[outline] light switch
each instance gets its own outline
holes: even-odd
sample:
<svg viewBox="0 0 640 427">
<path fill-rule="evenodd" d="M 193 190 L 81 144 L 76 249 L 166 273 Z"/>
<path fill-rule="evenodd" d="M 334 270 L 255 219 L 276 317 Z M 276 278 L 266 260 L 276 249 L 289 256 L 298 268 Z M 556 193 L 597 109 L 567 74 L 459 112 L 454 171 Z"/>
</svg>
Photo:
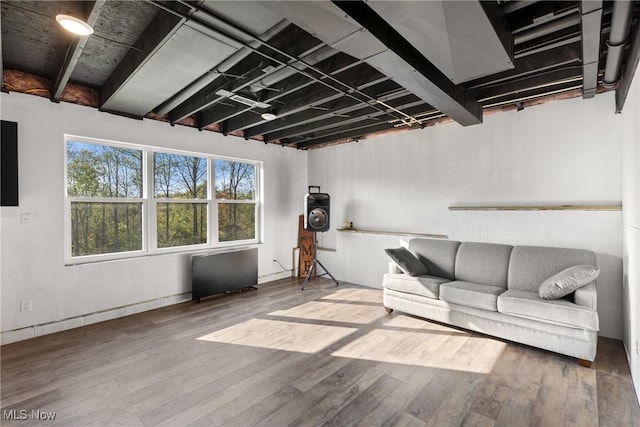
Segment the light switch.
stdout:
<svg viewBox="0 0 640 427">
<path fill-rule="evenodd" d="M 21 213 L 20 216 L 20 224 L 22 225 L 26 225 L 31 223 L 31 214 L 29 213 Z"/>
</svg>

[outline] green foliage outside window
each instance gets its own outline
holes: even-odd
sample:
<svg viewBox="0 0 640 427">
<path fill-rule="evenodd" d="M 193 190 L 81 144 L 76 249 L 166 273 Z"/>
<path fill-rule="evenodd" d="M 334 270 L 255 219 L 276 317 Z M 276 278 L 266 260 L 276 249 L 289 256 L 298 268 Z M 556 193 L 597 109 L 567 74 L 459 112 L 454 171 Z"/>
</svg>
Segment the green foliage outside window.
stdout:
<svg viewBox="0 0 640 427">
<path fill-rule="evenodd" d="M 168 201 L 157 204 L 157 243 L 159 248 L 182 246 L 207 243 L 207 205 L 202 203 L 188 203 L 175 202 L 171 200 L 207 200 L 207 162 L 205 158 L 168 153 L 154 153 L 154 198 Z"/>
<path fill-rule="evenodd" d="M 208 188 L 209 171 L 207 158 L 183 154 L 163 152 L 69 140 L 67 144 L 67 195 L 69 202 L 71 253 L 72 257 L 144 250 L 144 231 L 154 233 L 158 248 L 208 244 L 209 233 L 208 220 L 210 216 L 209 208 L 217 206 L 217 226 L 219 243 L 257 239 L 256 164 L 215 158 L 212 194 Z M 143 166 L 146 150 L 150 157 L 154 182 L 147 182 Z M 155 221 L 155 230 L 149 230 L 146 224 L 147 208 Z"/>
<path fill-rule="evenodd" d="M 71 206 L 72 240 L 72 256 L 81 256 L 142 250 L 142 210 L 141 203 L 93 203 L 73 202 Z"/>
<path fill-rule="evenodd" d="M 255 239 L 255 211 L 256 206 L 254 203 L 242 204 L 218 203 L 218 223 L 219 241 L 224 242 L 240 240 Z"/>
<path fill-rule="evenodd" d="M 142 151 L 133 149 L 92 144 L 70 141 L 67 145 L 67 191 L 69 196 L 86 197 L 125 198 L 142 198 Z"/>
<path fill-rule="evenodd" d="M 256 235 L 256 204 L 251 202 L 255 200 L 256 182 L 256 166 L 251 164 L 220 159 L 216 159 L 215 168 L 216 197 L 218 201 L 218 233 L 220 242 L 254 239 Z"/>
</svg>

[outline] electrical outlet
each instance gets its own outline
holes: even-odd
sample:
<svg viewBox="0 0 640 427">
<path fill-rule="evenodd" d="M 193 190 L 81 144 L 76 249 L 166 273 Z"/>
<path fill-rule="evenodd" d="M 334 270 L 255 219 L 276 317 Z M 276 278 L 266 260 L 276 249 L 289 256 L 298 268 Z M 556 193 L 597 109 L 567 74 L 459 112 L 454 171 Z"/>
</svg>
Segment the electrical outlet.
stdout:
<svg viewBox="0 0 640 427">
<path fill-rule="evenodd" d="M 32 300 L 25 300 L 20 302 L 20 311 L 23 312 L 28 312 L 32 311 Z"/>
</svg>

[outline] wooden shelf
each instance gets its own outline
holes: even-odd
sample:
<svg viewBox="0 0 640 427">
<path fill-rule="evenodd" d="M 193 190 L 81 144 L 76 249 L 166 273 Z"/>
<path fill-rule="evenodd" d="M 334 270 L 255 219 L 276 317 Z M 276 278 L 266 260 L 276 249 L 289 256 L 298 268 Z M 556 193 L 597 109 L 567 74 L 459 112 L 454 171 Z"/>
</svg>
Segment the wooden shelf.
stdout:
<svg viewBox="0 0 640 427">
<path fill-rule="evenodd" d="M 342 232 L 349 233 L 372 234 L 384 235 L 403 236 L 429 237 L 434 238 L 448 239 L 447 235 L 438 234 L 422 233 L 408 232 L 390 231 L 374 230 L 358 229 L 352 228 L 354 229 L 337 229 L 337 231 Z"/>
<path fill-rule="evenodd" d="M 448 209 L 452 211 L 621 211 L 622 209 L 621 205 L 531 205 L 529 206 L 450 206 Z"/>
</svg>

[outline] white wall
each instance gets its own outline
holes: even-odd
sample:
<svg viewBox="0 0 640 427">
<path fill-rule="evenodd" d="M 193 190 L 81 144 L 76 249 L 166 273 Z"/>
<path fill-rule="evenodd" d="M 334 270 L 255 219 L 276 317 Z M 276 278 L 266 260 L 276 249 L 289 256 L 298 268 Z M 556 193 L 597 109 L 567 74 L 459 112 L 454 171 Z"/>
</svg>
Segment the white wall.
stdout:
<svg viewBox="0 0 640 427">
<path fill-rule="evenodd" d="M 107 262 L 70 266 L 64 265 L 64 150 L 63 133 L 263 161 L 264 171 L 264 244 L 259 245 L 259 275 L 262 282 L 288 276 L 272 260 L 276 259 L 290 268 L 293 247 L 297 245 L 298 216 L 302 209 L 302 195 L 306 192 L 307 154 L 303 152 L 193 129 L 150 120 L 138 121 L 100 112 L 94 109 L 66 103 L 56 104 L 39 97 L 14 93 L 1 93 L 1 119 L 18 122 L 19 178 L 20 207 L 1 207 L 1 328 L 3 342 L 7 342 L 158 306 L 189 298 L 190 287 L 189 278 L 190 259 L 188 254 L 170 254 Z M 20 300 L 33 300 L 32 312 L 19 312 Z M 32 218 L 30 225 L 20 225 L 19 213 L 30 213 Z M 64 322 L 11 332 L 18 329 L 58 321 Z M 82 318 L 76 317 L 107 310 L 119 308 L 113 312 L 93 314 Z"/>
<path fill-rule="evenodd" d="M 640 73 L 636 71 L 635 78 L 623 110 L 622 164 L 623 214 L 624 271 L 623 280 L 623 322 L 625 327 L 623 337 L 625 348 L 637 394 L 640 398 L 640 294 Z"/>
<path fill-rule="evenodd" d="M 619 204 L 621 200 L 620 156 L 621 116 L 613 114 L 614 106 L 613 93 L 607 93 L 590 100 L 575 99 L 556 102 L 512 112 L 486 116 L 483 125 L 465 127 L 447 124 L 311 151 L 309 155 L 309 185 L 320 185 L 323 191 L 331 194 L 332 226 L 336 227 L 343 220 L 353 221 L 356 228 L 446 234 L 452 239 L 461 240 L 587 248 L 596 251 L 601 272 L 598 284 L 600 335 L 621 339 L 622 335 L 621 297 L 622 267 L 622 215 L 620 211 L 611 212 L 597 211 L 457 212 L 447 210 L 450 205 L 483 204 Z M 322 235 L 321 245 L 337 252 L 320 252 L 320 259 L 339 279 L 379 288 L 388 262 L 383 248 L 398 245 L 398 238 L 338 232 L 334 230 Z"/>
</svg>

